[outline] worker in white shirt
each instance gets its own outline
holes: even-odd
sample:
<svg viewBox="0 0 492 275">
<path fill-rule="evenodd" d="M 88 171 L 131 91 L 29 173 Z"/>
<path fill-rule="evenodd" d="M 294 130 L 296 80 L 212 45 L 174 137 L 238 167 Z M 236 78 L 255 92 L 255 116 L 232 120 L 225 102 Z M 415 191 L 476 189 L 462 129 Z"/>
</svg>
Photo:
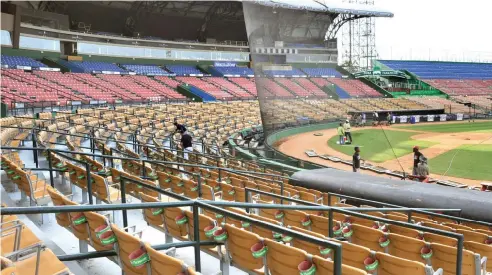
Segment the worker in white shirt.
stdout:
<svg viewBox="0 0 492 275">
<path fill-rule="evenodd" d="M 345 133 L 346 140 L 350 142 L 351 143 L 352 143 L 351 128 L 351 126 L 349 120 L 346 120 L 343 126 Z"/>
</svg>

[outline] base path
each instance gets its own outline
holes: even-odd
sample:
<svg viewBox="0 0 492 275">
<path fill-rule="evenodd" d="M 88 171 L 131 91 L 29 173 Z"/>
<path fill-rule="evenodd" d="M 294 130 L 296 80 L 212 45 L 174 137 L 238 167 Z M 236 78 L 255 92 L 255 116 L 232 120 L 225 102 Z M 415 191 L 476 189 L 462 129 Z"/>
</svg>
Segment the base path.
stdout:
<svg viewBox="0 0 492 275">
<path fill-rule="evenodd" d="M 328 146 L 328 140 L 337 134 L 337 129 L 328 129 L 326 130 L 297 134 L 275 142 L 275 147 L 281 152 L 293 157 L 336 168 L 346 170 L 352 170 L 351 166 L 341 163 L 337 163 L 317 157 L 308 157 L 304 152 L 308 150 L 313 150 L 319 155 L 325 154 L 338 157 L 342 159 L 351 159 L 351 157 L 343 153 L 339 152 Z M 433 133 L 395 128 L 388 127 L 384 127 L 385 131 L 407 131 L 409 132 L 422 133 L 412 136 L 412 139 L 430 141 L 439 143 L 428 148 L 422 149 L 421 152 L 429 159 L 433 158 L 439 155 L 462 145 L 468 145 L 477 144 L 490 137 L 490 133 L 475 133 L 471 132 L 457 133 Z M 379 163 L 371 163 L 388 169 L 401 171 L 403 167 L 407 173 L 411 173 L 411 168 L 413 164 L 413 152 L 401 157 L 397 160 L 395 159 Z M 479 186 L 482 181 L 438 175 L 439 174 L 431 174 L 431 177 L 443 180 L 449 180 L 458 182 L 473 186 Z M 391 176 L 378 174 L 364 169 L 361 173 L 387 177 Z M 364 129 L 377 129 L 373 127 L 356 128 L 351 131 L 358 131 Z M 490 139 L 482 144 L 492 144 L 492 139 Z M 314 133 L 322 133 L 322 136 L 314 136 Z"/>
</svg>

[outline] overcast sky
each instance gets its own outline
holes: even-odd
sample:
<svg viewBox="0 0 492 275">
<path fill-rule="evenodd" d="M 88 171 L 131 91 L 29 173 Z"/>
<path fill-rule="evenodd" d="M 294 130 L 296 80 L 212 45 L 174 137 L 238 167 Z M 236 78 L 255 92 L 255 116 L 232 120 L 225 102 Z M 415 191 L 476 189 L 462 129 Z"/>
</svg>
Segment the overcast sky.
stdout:
<svg viewBox="0 0 492 275">
<path fill-rule="evenodd" d="M 396 15 L 392 18 L 376 18 L 376 45 L 380 58 L 389 59 L 414 59 L 427 60 L 431 59 L 436 60 L 465 61 L 485 61 L 492 62 L 492 0 L 469 0 L 465 1 L 447 0 L 375 0 L 375 5 L 392 11 Z"/>
</svg>

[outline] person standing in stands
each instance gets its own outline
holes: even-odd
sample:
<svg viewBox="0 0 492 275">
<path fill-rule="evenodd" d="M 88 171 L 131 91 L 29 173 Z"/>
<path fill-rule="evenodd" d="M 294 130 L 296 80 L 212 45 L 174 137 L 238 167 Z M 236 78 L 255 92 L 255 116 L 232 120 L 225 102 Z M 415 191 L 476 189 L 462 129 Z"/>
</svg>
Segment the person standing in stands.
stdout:
<svg viewBox="0 0 492 275">
<path fill-rule="evenodd" d="M 193 152 L 192 138 L 190 134 L 186 132 L 184 132 L 181 137 L 181 145 L 183 149 L 183 155 L 184 159 L 188 160 L 189 158 L 188 156 L 188 152 Z"/>
<path fill-rule="evenodd" d="M 337 131 L 339 136 L 339 144 L 342 145 L 344 144 L 344 140 L 345 134 L 344 128 L 342 123 L 340 123 L 338 129 L 337 127 Z"/>
<path fill-rule="evenodd" d="M 175 132 L 176 133 L 184 134 L 187 130 L 185 126 L 181 124 L 180 125 L 177 121 L 177 118 L 175 118 L 173 123 L 175 127 L 176 127 Z"/>
<path fill-rule="evenodd" d="M 359 172 L 360 170 L 360 150 L 359 146 L 355 146 L 354 148 L 355 152 L 353 155 L 352 164 L 353 168 L 353 172 Z"/>
<path fill-rule="evenodd" d="M 424 156 L 423 155 L 419 150 L 419 148 L 418 146 L 414 146 L 413 149 L 414 155 L 414 159 L 412 175 L 415 176 L 417 176 L 417 168 L 420 161 L 420 158 Z"/>
<path fill-rule="evenodd" d="M 344 124 L 343 125 L 344 130 L 347 142 L 348 140 L 350 144 L 352 143 L 351 128 L 351 126 L 349 120 L 346 120 Z"/>
</svg>

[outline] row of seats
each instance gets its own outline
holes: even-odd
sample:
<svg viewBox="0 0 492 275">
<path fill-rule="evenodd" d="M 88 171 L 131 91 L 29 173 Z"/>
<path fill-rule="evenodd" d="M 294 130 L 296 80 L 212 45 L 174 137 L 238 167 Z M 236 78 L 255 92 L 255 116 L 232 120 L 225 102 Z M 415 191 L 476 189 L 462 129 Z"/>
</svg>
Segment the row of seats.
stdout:
<svg viewBox="0 0 492 275">
<path fill-rule="evenodd" d="M 81 118 L 75 119 L 71 119 L 74 123 L 73 133 L 86 134 L 88 129 L 83 125 L 96 122 L 103 117 L 105 121 L 110 119 L 109 115 L 113 115 L 110 121 L 119 127 L 117 128 L 123 131 L 114 130 L 123 133 L 119 135 L 119 140 L 123 141 L 127 141 L 130 135 L 125 133 L 132 133 L 131 129 L 138 129 L 139 124 L 143 126 L 141 133 L 141 135 L 145 135 L 149 127 L 149 134 L 156 130 L 149 126 L 149 118 L 155 119 L 160 115 L 168 118 L 167 122 L 163 126 L 167 125 L 172 128 L 169 131 L 173 130 L 171 117 L 170 119 L 168 114 L 175 114 L 186 108 L 191 108 L 186 104 L 184 108 L 180 105 L 164 105 L 162 106 L 154 107 L 156 111 L 160 109 L 169 113 L 164 114 L 155 113 L 151 108 L 131 108 L 125 107 L 114 110 L 87 110 L 87 112 L 80 112 Z M 279 194 L 278 185 L 266 181 L 262 184 L 263 180 L 254 180 L 250 176 L 243 180 L 240 176 L 233 173 L 226 173 L 222 175 L 222 181 L 218 181 L 219 178 L 217 173 L 214 173 L 213 169 L 207 169 L 199 170 L 191 169 L 186 171 L 200 174 L 204 179 L 203 186 L 205 186 L 203 190 L 209 190 L 210 192 L 205 191 L 204 194 L 207 199 L 218 199 L 240 201 L 244 196 L 239 195 L 245 187 L 247 187 L 264 191 L 274 194 Z M 162 188 L 168 189 L 177 193 L 186 195 L 192 198 L 198 195 L 195 189 L 196 185 L 192 178 L 185 176 L 183 172 L 175 173 L 176 169 L 170 169 L 175 167 L 159 167 L 159 165 L 149 166 L 151 167 L 142 166 L 140 162 L 123 162 L 122 167 L 126 174 L 127 177 L 133 177 L 138 180 L 142 170 L 146 170 L 145 174 L 149 176 L 157 176 L 153 183 L 156 187 L 158 185 Z M 328 219 L 317 212 L 304 212 L 295 210 L 290 211 L 283 211 L 282 216 L 279 221 L 278 215 L 273 215 L 274 224 L 281 221 L 286 225 L 297 226 L 303 229 L 314 231 L 313 228 L 317 228 L 314 220 Z M 328 202 L 324 194 L 317 193 L 316 190 L 304 190 L 298 187 L 285 185 L 284 195 L 308 201 L 327 204 Z M 351 227 L 354 231 L 352 236 L 357 236 L 359 237 L 348 241 L 355 245 L 362 245 L 363 242 L 367 242 L 371 247 L 375 244 L 375 240 L 370 233 L 375 231 L 367 230 L 372 228 L 356 227 L 362 223 L 360 220 L 358 224 L 354 217 L 350 217 Z M 71 176 L 70 181 L 79 186 L 86 186 L 87 182 L 83 168 L 76 165 L 73 165 L 77 167 L 72 167 L 73 163 L 65 161 L 65 164 L 59 165 L 61 161 L 54 158 L 51 159 L 58 162 L 52 163 L 57 167 L 65 168 L 67 165 L 67 174 Z M 253 103 L 247 102 L 236 104 L 237 110 L 225 110 L 214 104 L 202 104 L 190 105 L 194 107 L 202 113 L 204 108 L 210 110 L 210 114 L 216 114 L 214 115 L 237 117 L 241 114 L 240 108 L 251 104 Z M 145 195 L 154 199 L 158 199 L 160 197 L 154 192 L 150 192 L 144 188 L 140 188 L 137 184 L 130 184 L 128 191 L 133 195 L 139 197 L 144 201 Z M 118 190 L 117 186 L 118 176 L 121 180 L 122 171 L 118 170 L 115 174 L 111 169 L 111 182 L 108 177 L 102 180 L 109 185 L 105 185 L 104 189 L 111 187 L 109 184 L 110 182 L 114 184 L 114 191 L 109 193 L 116 193 L 116 198 L 118 198 Z M 375 246 L 371 249 L 366 247 L 369 251 L 370 256 L 373 250 L 376 254 L 376 257 L 371 257 L 373 262 L 376 258 L 380 264 L 379 270 L 383 270 L 382 267 L 385 255 L 377 257 L 378 253 L 387 252 L 391 254 L 391 252 L 385 251 L 380 251 L 381 249 Z M 205 222 L 205 227 L 208 225 L 218 224 L 220 219 L 221 218 L 213 213 L 210 214 L 204 213 L 204 216 L 208 217 L 208 219 L 204 217 L 199 219 L 204 220 L 213 221 L 210 223 Z M 85 158 L 85 161 L 90 162 L 92 169 L 91 179 L 98 180 L 98 173 L 104 165 L 99 166 L 95 163 Z M 434 251 L 438 251 L 439 245 L 446 245 L 435 241 L 435 245 L 431 235 L 424 235 L 424 240 L 430 243 L 430 246 Z M 208 158 L 200 159 L 198 154 L 194 155 L 189 156 L 190 163 L 203 163 L 213 159 Z M 382 232 L 382 234 L 388 234 L 401 235 L 396 232 L 402 232 L 402 230 L 396 227 L 390 227 L 390 233 L 385 232 L 383 228 L 378 227 L 377 232 Z M 75 142 L 74 137 L 67 139 L 67 145 L 71 150 L 78 149 L 74 146 L 80 146 L 80 137 L 79 142 Z M 187 116 L 181 119 L 184 119 L 196 122 L 200 114 L 195 114 L 194 112 L 186 112 Z M 278 202 L 272 197 L 262 195 L 257 197 L 258 201 L 273 202 Z M 292 246 L 296 247 L 294 243 L 285 242 L 290 246 L 280 246 L 280 251 L 291 251 Z M 427 222 L 431 224 L 431 226 L 448 226 L 447 224 L 439 223 L 436 221 L 431 221 L 421 220 L 418 222 Z M 444 252 L 439 251 L 440 254 L 433 252 L 437 255 L 444 255 L 453 254 L 453 250 L 445 247 Z M 272 252 L 271 257 L 278 255 L 274 250 L 277 251 L 274 244 L 269 246 L 267 243 L 268 250 Z M 225 165 L 229 166 L 235 162 L 228 159 L 216 164 L 220 166 Z M 400 257 L 393 255 L 394 260 L 400 267 L 405 260 Z M 202 125 L 196 125 L 198 128 L 191 131 L 198 131 L 212 126 L 205 123 Z M 437 268 L 441 257 L 432 258 L 432 266 Z M 335 217 L 336 220 L 340 222 L 340 227 L 342 227 L 342 222 L 346 223 L 347 217 Z M 96 188 L 93 195 L 97 197 L 103 197 L 104 192 L 98 192 L 99 188 Z M 473 260 L 476 258 L 474 254 L 479 254 L 482 256 L 483 253 L 477 253 L 478 249 L 476 248 L 472 249 L 468 248 L 473 254 Z M 207 117 L 207 121 L 213 121 L 212 124 L 226 125 L 219 120 L 209 120 L 207 115 L 204 116 Z M 441 267 L 447 272 L 446 270 L 452 270 L 453 266 L 451 263 Z M 395 214 L 385 214 L 386 219 L 393 217 L 387 215 L 394 215 L 396 220 L 403 218 Z M 424 264 L 418 264 L 418 261 L 412 261 L 411 266 L 419 266 L 425 268 Z M 149 138 L 143 136 L 139 138 L 144 142 L 150 142 Z M 240 123 L 235 123 L 234 126 L 240 129 L 245 126 Z M 308 262 L 306 267 L 314 263 L 309 260 L 308 253 L 305 258 Z M 327 225 L 320 233 L 324 233 L 325 238 L 328 231 Z M 298 262 L 296 266 L 289 265 L 289 270 L 293 270 L 302 262 Z M 203 239 L 207 239 L 207 234 L 204 227 L 203 230 Z M 267 212 L 260 212 L 258 214 L 266 218 Z M 234 220 L 231 221 L 226 219 L 226 224 L 234 224 Z M 236 227 L 243 227 L 243 223 L 235 223 Z M 237 233 L 232 233 L 235 229 L 229 229 L 228 234 L 231 235 Z M 318 265 L 314 261 L 315 268 L 321 268 L 322 264 Z M 268 251 L 266 257 L 267 267 L 271 265 L 268 264 Z M 469 263 L 475 264 L 475 261 L 467 261 L 467 267 Z M 200 233 L 202 236 L 202 222 L 200 225 Z M 391 240 L 397 240 L 398 236 L 391 238 Z M 168 150 L 167 154 L 176 155 Z M 82 113 L 86 113 L 87 117 L 82 117 Z M 123 145 L 120 144 L 117 148 L 122 149 Z M 414 218 L 423 218 L 414 214 Z M 269 232 L 270 238 L 274 238 L 271 232 Z M 215 191 L 222 192 L 221 194 L 215 194 Z M 130 152 L 132 151 L 126 148 L 125 152 Z M 475 228 L 469 227 L 476 231 L 480 228 Z M 308 217 L 311 224 L 304 218 Z M 411 241 L 405 240 L 405 243 L 411 243 Z M 117 117 L 123 117 L 125 119 L 121 120 Z M 138 157 L 139 155 L 134 152 L 131 152 Z M 251 166 L 247 165 L 247 172 Z M 416 236 L 414 233 L 415 239 L 417 239 L 418 231 Z M 224 129 L 223 132 L 226 131 L 225 127 L 219 129 Z M 185 234 L 183 231 L 178 234 Z M 314 253 L 308 252 L 309 254 L 314 255 Z M 101 174 L 100 178 L 105 178 Z M 166 214 L 166 209 L 162 213 Z M 287 254 L 287 252 L 283 252 L 283 255 Z M 297 268 L 295 272 L 300 272 Z M 89 119 L 91 116 L 95 116 L 93 118 Z M 467 224 L 462 226 L 471 226 Z M 303 248 L 301 249 L 307 251 L 307 249 Z M 466 255 L 472 255 L 467 252 Z M 414 274 L 420 274 L 420 270 L 419 273 L 411 273 Z M 259 116 L 257 112 L 255 116 Z M 127 130 L 123 130 L 126 126 Z M 219 133 L 218 129 L 215 133 Z M 148 183 L 152 183 L 151 179 Z M 448 241 L 447 239 L 443 239 L 444 241 Z M 303 225 L 308 223 L 308 226 Z M 411 255 L 418 255 L 416 254 L 408 254 Z M 164 107 L 163 110 L 159 108 Z M 122 114 L 117 112 L 124 112 Z M 75 120 L 82 120 L 78 122 Z M 351 255 L 352 254 L 346 253 L 345 254 Z M 182 213 L 181 209 L 179 213 Z M 452 245 L 448 246 L 452 248 Z M 466 258 L 469 260 L 472 258 Z M 365 268 L 365 265 L 361 267 Z M 244 229 L 240 231 L 245 231 Z M 260 268 L 264 266 L 263 264 Z"/>
<path fill-rule="evenodd" d="M 492 95 L 492 80 L 470 80 L 462 79 L 458 80 L 452 79 L 429 79 L 425 81 L 430 84 L 434 87 L 450 95 L 471 95 L 469 96 L 478 95 Z"/>
<path fill-rule="evenodd" d="M 404 61 L 382 60 L 378 60 L 383 64 L 395 70 L 407 70 L 415 74 L 424 79 L 492 79 L 492 65 L 489 63 L 475 63 L 447 62 L 425 61 Z"/>
</svg>

